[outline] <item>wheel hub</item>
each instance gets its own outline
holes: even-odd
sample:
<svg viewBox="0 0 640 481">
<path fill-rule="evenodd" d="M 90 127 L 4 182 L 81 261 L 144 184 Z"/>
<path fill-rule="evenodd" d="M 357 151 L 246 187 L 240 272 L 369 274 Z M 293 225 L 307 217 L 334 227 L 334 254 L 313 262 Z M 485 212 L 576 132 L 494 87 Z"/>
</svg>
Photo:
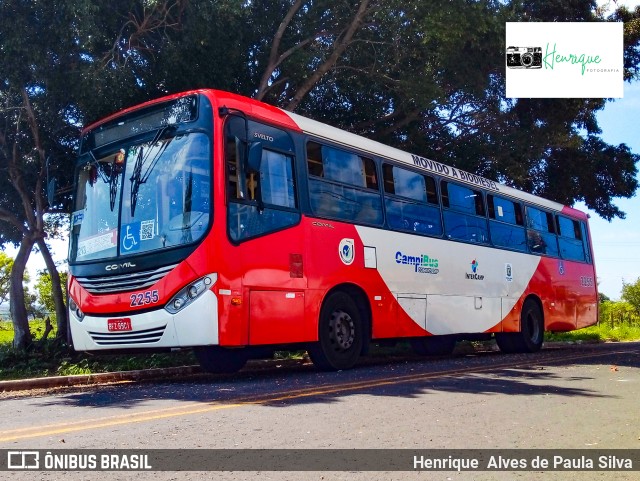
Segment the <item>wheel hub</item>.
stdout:
<svg viewBox="0 0 640 481">
<path fill-rule="evenodd" d="M 330 323 L 330 327 L 332 332 L 332 340 L 338 349 L 345 350 L 349 349 L 353 345 L 355 338 L 355 325 L 350 315 L 344 311 L 338 310 L 333 312 Z"/>
</svg>

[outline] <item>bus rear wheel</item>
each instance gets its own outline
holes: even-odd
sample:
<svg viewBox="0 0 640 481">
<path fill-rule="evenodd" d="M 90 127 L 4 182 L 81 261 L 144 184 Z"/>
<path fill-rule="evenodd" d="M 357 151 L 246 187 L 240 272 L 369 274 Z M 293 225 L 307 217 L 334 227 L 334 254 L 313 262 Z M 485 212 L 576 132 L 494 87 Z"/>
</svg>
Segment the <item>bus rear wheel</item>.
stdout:
<svg viewBox="0 0 640 481">
<path fill-rule="evenodd" d="M 364 339 L 363 332 L 363 325 L 359 309 L 353 299 L 347 294 L 343 292 L 335 292 L 326 299 L 321 309 L 318 330 L 318 342 L 313 344 L 308 350 L 310 358 L 318 369 L 330 371 L 349 369 L 356 363 L 362 351 Z"/>
<path fill-rule="evenodd" d="M 230 349 L 217 346 L 198 346 L 193 348 L 195 356 L 203 370 L 210 373 L 234 373 L 243 368 L 247 361 L 248 357 L 244 348 L 234 349 Z"/>
<path fill-rule="evenodd" d="M 432 336 L 413 339 L 410 342 L 412 348 L 415 353 L 423 356 L 436 355 L 447 355 L 452 353 L 456 344 L 456 338 L 453 336 Z"/>
<path fill-rule="evenodd" d="M 521 314 L 521 328 L 520 332 L 508 333 L 496 333 L 496 340 L 501 351 L 507 353 L 531 353 L 539 351 L 542 346 L 544 338 L 544 321 L 542 313 L 538 304 L 533 299 L 528 299 L 524 304 Z"/>
</svg>

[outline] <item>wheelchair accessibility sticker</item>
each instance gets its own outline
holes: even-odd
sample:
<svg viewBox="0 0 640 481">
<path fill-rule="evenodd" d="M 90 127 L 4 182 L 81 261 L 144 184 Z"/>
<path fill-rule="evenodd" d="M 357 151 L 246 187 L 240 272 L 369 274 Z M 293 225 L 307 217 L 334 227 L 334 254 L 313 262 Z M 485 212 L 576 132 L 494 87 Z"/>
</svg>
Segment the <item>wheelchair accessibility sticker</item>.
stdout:
<svg viewBox="0 0 640 481">
<path fill-rule="evenodd" d="M 124 252 L 130 252 L 138 250 L 140 247 L 140 239 L 141 223 L 137 222 L 132 224 L 124 225 L 120 236 L 121 244 L 121 250 Z"/>
</svg>

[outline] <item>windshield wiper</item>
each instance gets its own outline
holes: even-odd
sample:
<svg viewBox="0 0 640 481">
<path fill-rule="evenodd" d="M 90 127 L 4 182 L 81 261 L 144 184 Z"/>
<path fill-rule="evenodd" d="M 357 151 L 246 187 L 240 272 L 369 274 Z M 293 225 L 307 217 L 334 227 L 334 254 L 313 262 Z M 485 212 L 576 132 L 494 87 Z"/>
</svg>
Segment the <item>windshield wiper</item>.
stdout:
<svg viewBox="0 0 640 481">
<path fill-rule="evenodd" d="M 131 183 L 131 195 L 130 199 L 131 209 L 131 217 L 134 217 L 138 198 L 139 187 L 146 182 L 161 156 L 166 150 L 170 142 L 165 142 L 156 152 L 145 170 L 144 175 L 142 172 L 143 167 L 147 162 L 150 153 L 153 149 L 148 149 L 145 155 L 145 149 L 141 146 L 137 156 L 132 175 L 130 179 Z M 151 142 L 147 144 L 149 148 L 153 146 L 166 136 L 170 135 L 177 130 L 177 126 L 173 125 L 168 125 L 158 130 Z"/>
<path fill-rule="evenodd" d="M 115 207 L 115 203 L 117 195 L 118 177 L 119 172 L 117 168 L 117 164 L 115 160 L 109 164 L 110 166 L 110 173 L 106 172 L 103 165 L 95 156 L 93 150 L 87 150 L 91 160 L 84 165 L 87 165 L 95 167 L 96 173 L 100 177 L 103 182 L 109 185 L 110 210 L 113 211 Z M 90 182 L 93 183 L 92 178 L 90 174 Z"/>
</svg>

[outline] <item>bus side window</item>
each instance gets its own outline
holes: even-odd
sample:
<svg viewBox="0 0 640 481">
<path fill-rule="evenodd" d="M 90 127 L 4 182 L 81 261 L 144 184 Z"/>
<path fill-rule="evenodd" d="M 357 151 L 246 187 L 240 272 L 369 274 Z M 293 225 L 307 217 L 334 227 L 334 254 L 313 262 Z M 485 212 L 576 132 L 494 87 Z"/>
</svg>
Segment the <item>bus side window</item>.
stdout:
<svg viewBox="0 0 640 481">
<path fill-rule="evenodd" d="M 585 256 L 587 262 L 592 263 L 591 253 L 589 243 L 589 238 L 588 233 L 587 224 L 583 222 L 580 222 L 580 226 L 582 234 L 582 239 Z"/>
<path fill-rule="evenodd" d="M 436 236 L 442 236 L 442 227 L 435 181 L 433 177 L 385 163 L 383 167 L 383 183 L 385 191 L 385 202 L 388 224 L 392 229 Z"/>
<path fill-rule="evenodd" d="M 582 233 L 579 222 L 564 216 L 560 215 L 557 218 L 558 233 L 559 235 L 558 239 L 561 257 L 571 260 L 585 261 L 586 259 L 584 247 L 582 239 Z"/>
<path fill-rule="evenodd" d="M 444 209 L 443 214 L 446 235 L 448 239 L 479 243 L 488 243 L 489 239 L 482 192 L 459 184 L 441 181 L 442 200 Z"/>
<path fill-rule="evenodd" d="M 226 122 L 225 129 L 226 142 L 225 155 L 227 178 L 227 195 L 228 203 L 227 210 L 228 234 L 232 240 L 238 242 L 289 227 L 298 223 L 300 218 L 296 197 L 295 172 L 292 140 L 286 131 L 261 123 L 249 121 L 249 128 L 263 133 L 272 140 L 262 148 L 262 156 L 259 171 L 251 171 L 243 164 L 248 143 L 240 139 L 246 136 L 245 129 L 247 124 L 241 117 L 232 117 Z"/>
<path fill-rule="evenodd" d="M 344 150 L 323 145 L 309 140 L 307 144 L 307 165 L 309 176 L 309 191 L 311 208 L 316 215 L 338 218 L 365 224 L 382 225 L 383 215 L 375 163 L 372 159 Z"/>
<path fill-rule="evenodd" d="M 522 251 L 526 251 L 526 239 L 521 205 L 508 199 L 488 194 L 487 199 L 488 212 L 490 217 L 489 225 L 492 243 L 497 246 Z"/>
<path fill-rule="evenodd" d="M 536 254 L 542 254 L 559 257 L 558 242 L 555 233 L 556 232 L 554 216 L 550 213 L 533 207 L 527 206 L 526 212 L 527 216 L 527 240 L 529 252 Z"/>
</svg>

